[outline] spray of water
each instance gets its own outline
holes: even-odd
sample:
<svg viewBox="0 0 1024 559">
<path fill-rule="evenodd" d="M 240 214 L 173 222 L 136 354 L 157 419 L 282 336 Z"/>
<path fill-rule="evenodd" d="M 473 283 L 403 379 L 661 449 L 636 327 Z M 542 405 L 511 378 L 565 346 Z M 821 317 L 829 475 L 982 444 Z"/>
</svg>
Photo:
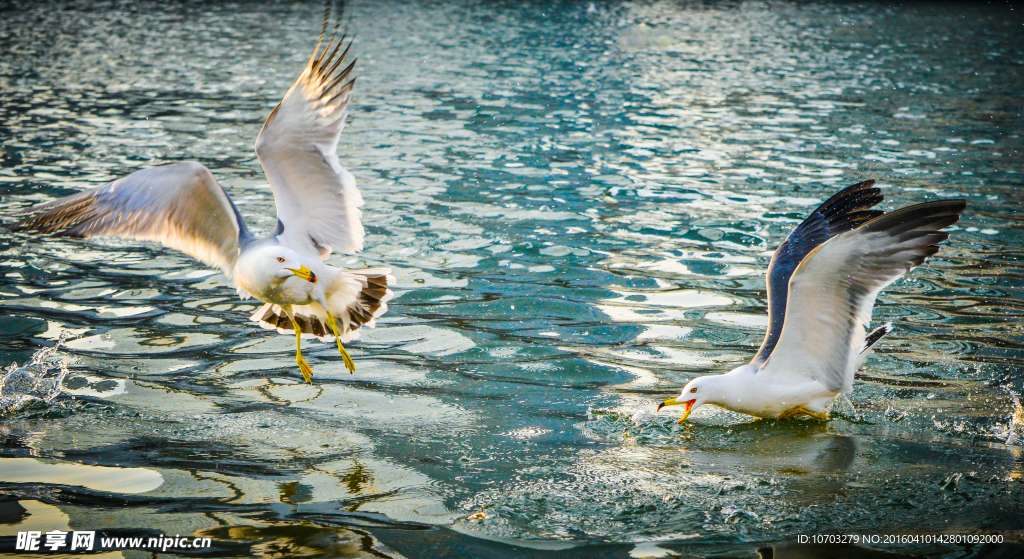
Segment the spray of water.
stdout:
<svg viewBox="0 0 1024 559">
<path fill-rule="evenodd" d="M 7 367 L 0 378 L 0 416 L 11 414 L 33 401 L 51 402 L 62 392 L 62 384 L 68 373 L 67 363 L 54 356 L 67 340 L 77 336 L 67 331 L 62 331 L 55 345 L 41 349 L 34 354 L 30 362 L 23 366 L 13 363 Z"/>
<path fill-rule="evenodd" d="M 1008 388 L 1006 388 L 1014 403 L 1014 408 L 1011 414 L 1010 420 L 1005 432 L 1006 437 L 1005 444 L 1024 446 L 1024 408 L 1017 394 Z"/>
</svg>

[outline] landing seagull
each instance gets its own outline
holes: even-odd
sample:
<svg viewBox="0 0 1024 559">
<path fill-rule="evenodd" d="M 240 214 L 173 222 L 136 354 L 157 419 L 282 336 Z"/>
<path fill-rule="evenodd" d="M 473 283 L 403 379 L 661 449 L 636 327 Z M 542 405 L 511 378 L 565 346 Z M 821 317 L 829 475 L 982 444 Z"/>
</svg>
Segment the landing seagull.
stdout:
<svg viewBox="0 0 1024 559">
<path fill-rule="evenodd" d="M 296 335 L 296 361 L 306 382 L 312 384 L 312 370 L 301 354 L 301 337 L 313 337 L 325 342 L 335 341 L 348 370 L 354 373 L 356 367 L 342 343 L 357 338 L 360 326 L 374 326 L 375 319 L 385 313 L 395 280 L 389 268 L 343 270 L 324 263 L 333 250 L 350 253 L 363 249 L 364 231 L 360 221 L 363 201 L 352 174 L 343 168 L 336 153 L 355 79 L 349 79 L 356 61 L 344 65 L 351 43 L 343 49 L 345 36 L 338 37 L 338 24 L 325 46 L 324 42 L 332 6 L 328 1 L 320 40 L 302 74 L 267 118 L 254 147 L 273 192 L 278 212 L 277 228 L 261 239 L 249 231 L 237 208 L 206 166 L 196 162 L 169 163 L 145 169 L 94 189 L 22 210 L 19 214 L 33 214 L 14 224 L 15 229 L 73 237 L 112 236 L 160 242 L 221 270 L 234 281 L 241 299 L 253 297 L 267 303 L 250 317 L 262 327 Z"/>
<path fill-rule="evenodd" d="M 883 289 L 939 250 L 938 244 L 950 235 L 940 230 L 957 222 L 967 203 L 963 200 L 933 201 L 886 213 L 872 208 L 884 199 L 872 179 L 847 187 L 822 204 L 788 236 L 769 262 L 767 276 L 769 327 L 763 343 L 751 362 L 723 375 L 701 376 L 686 384 L 680 395 L 657 406 L 685 405 L 680 424 L 698 407 L 706 403 L 762 418 L 785 418 L 801 415 L 827 420 L 826 406 L 840 393 L 851 393 L 855 373 L 878 340 L 891 331 L 890 323 L 865 336 L 876 297 Z"/>
</svg>

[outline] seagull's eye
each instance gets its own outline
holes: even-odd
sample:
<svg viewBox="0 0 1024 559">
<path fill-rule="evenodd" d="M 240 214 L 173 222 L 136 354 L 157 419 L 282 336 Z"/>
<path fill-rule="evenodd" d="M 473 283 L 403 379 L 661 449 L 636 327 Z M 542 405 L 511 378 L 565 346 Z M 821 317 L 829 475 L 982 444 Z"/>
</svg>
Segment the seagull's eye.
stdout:
<svg viewBox="0 0 1024 559">
<path fill-rule="evenodd" d="M 277 261 L 280 263 L 284 263 L 285 262 L 285 258 L 281 257 L 277 257 Z"/>
<path fill-rule="evenodd" d="M 690 390 L 691 393 L 696 393 L 698 389 L 695 387 Z"/>
</svg>

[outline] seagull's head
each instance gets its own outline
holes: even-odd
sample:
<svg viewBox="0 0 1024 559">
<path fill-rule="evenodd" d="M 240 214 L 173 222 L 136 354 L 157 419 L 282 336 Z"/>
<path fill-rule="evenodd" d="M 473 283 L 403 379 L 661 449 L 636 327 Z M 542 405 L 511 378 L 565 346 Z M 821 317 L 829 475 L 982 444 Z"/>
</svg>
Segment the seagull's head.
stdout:
<svg viewBox="0 0 1024 559">
<path fill-rule="evenodd" d="M 317 275 L 300 263 L 298 253 L 286 247 L 273 245 L 257 249 L 248 254 L 238 264 L 246 272 L 246 276 L 252 278 L 261 283 L 270 284 L 279 284 L 291 278 L 295 277 L 313 284 L 317 283 Z"/>
<path fill-rule="evenodd" d="M 683 423 L 695 408 L 709 401 L 714 401 L 717 394 L 717 381 L 721 375 L 714 376 L 704 376 L 696 378 L 687 383 L 682 390 L 680 396 L 665 401 L 658 406 L 659 411 L 665 406 L 681 405 L 685 406 L 683 414 L 678 423 Z"/>
</svg>

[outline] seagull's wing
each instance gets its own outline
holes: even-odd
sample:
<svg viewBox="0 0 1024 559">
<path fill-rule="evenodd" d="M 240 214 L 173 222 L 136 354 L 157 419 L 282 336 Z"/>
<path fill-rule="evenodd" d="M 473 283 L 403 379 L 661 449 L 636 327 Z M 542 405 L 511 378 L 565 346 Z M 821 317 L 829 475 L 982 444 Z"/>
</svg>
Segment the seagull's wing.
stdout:
<svg viewBox="0 0 1024 559">
<path fill-rule="evenodd" d="M 873 188 L 874 180 L 868 180 L 845 188 L 823 203 L 792 231 L 775 252 L 769 264 L 766 277 L 769 312 L 769 327 L 763 342 L 752 362 L 761 364 L 768 359 L 777 343 L 784 324 L 790 279 L 798 265 L 812 250 L 832 238 L 885 213 L 871 208 L 884 200 L 879 188 Z"/>
<path fill-rule="evenodd" d="M 179 162 L 144 169 L 100 187 L 28 208 L 17 213 L 30 215 L 13 225 L 13 229 L 75 237 L 108 236 L 154 241 L 184 252 L 209 265 L 217 267 L 230 277 L 237 259 L 240 239 L 249 235 L 242 218 L 226 193 L 205 166 L 195 162 Z"/>
<path fill-rule="evenodd" d="M 364 233 L 360 220 L 363 201 L 351 173 L 342 167 L 335 152 L 347 113 L 347 107 L 354 84 L 349 78 L 355 62 L 345 64 L 348 47 L 342 49 L 344 37 L 336 41 L 332 38 L 321 52 L 319 43 L 306 68 L 265 122 L 256 142 L 256 151 L 274 194 L 278 212 L 278 230 L 274 232 L 282 242 L 294 250 L 316 254 L 325 259 L 335 250 L 351 253 L 362 249 Z"/>
<path fill-rule="evenodd" d="M 835 237 L 814 250 L 800 263 L 790 279 L 785 323 L 775 349 L 759 374 L 798 376 L 817 380 L 830 390 L 848 392 L 852 389 L 856 358 L 864 343 L 864 327 L 870 322 L 872 309 L 877 295 L 881 290 L 938 251 L 938 244 L 950 235 L 939 230 L 956 222 L 967 203 L 962 200 L 947 200 L 914 205 L 876 218 L 853 230 Z"/>
</svg>

